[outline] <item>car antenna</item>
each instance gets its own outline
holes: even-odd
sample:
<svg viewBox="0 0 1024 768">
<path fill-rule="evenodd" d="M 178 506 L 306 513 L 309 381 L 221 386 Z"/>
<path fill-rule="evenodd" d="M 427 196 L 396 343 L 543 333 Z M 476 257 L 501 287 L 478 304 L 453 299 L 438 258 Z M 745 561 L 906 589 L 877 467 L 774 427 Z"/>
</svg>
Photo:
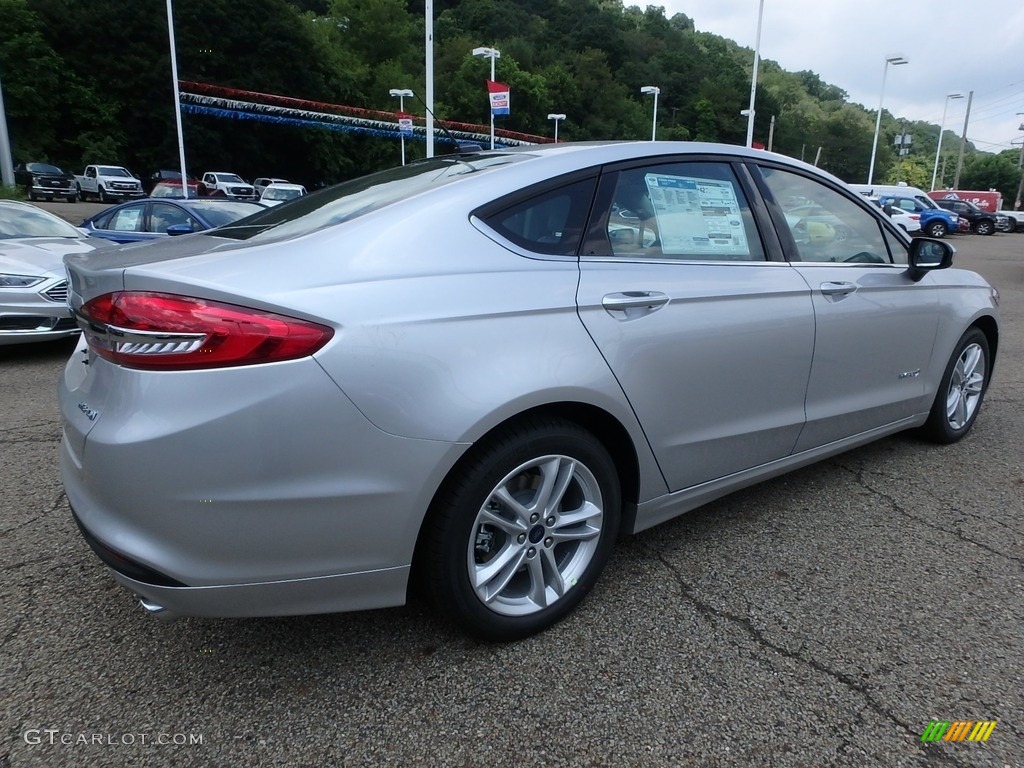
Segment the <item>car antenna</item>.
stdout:
<svg viewBox="0 0 1024 768">
<path fill-rule="evenodd" d="M 455 145 L 457 149 L 457 154 L 471 154 L 476 152 L 483 151 L 483 146 L 476 142 L 457 139 L 437 117 L 415 91 L 413 95 L 430 115 L 449 141 Z"/>
</svg>

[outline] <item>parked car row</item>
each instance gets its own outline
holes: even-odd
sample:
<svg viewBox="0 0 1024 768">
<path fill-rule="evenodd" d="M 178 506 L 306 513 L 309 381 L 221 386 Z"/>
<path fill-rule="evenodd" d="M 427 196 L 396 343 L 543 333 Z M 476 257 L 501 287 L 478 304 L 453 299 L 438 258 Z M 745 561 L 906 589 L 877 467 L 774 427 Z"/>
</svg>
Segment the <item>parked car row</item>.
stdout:
<svg viewBox="0 0 1024 768">
<path fill-rule="evenodd" d="M 79 330 L 68 305 L 68 287 L 63 260 L 64 255 L 114 247 L 119 244 L 163 239 L 229 225 L 242 218 L 266 209 L 266 204 L 222 199 L 173 199 L 156 197 L 129 201 L 110 207 L 87 219 L 78 227 L 32 204 L 15 201 L 0 201 L 0 345 L 53 340 L 78 334 Z M 154 187 L 173 184 L 171 179 Z"/>
<path fill-rule="evenodd" d="M 103 203 L 148 196 L 157 197 L 182 197 L 182 177 L 180 171 L 165 169 L 158 170 L 141 179 L 125 167 L 113 165 L 88 165 L 81 175 L 75 175 L 49 163 L 20 163 L 15 169 L 15 184 L 24 188 L 29 201 L 62 199 L 72 203 L 82 200 L 95 199 Z M 201 179 L 188 179 L 188 197 L 224 197 L 237 200 L 260 201 L 266 196 L 267 205 L 274 205 L 306 194 L 306 188 L 282 178 L 260 177 L 251 185 L 236 173 L 216 171 L 204 173 Z M 269 188 L 273 190 L 269 195 L 265 194 Z"/>
</svg>

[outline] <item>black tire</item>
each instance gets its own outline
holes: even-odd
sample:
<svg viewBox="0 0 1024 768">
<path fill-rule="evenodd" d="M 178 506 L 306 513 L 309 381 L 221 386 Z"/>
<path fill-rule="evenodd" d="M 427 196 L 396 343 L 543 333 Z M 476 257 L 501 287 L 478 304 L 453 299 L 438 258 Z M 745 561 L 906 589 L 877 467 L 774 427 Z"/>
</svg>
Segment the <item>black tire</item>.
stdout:
<svg viewBox="0 0 1024 768">
<path fill-rule="evenodd" d="M 974 230 L 976 234 L 987 236 L 994 234 L 995 230 L 995 224 L 989 220 L 980 220 L 974 226 Z"/>
<path fill-rule="evenodd" d="M 70 196 L 66 198 L 67 202 L 70 203 L 77 203 L 78 199 L 77 195 L 73 195 L 75 196 Z"/>
<path fill-rule="evenodd" d="M 921 430 L 924 436 L 938 443 L 951 444 L 963 438 L 970 430 L 980 410 L 992 368 L 992 364 L 987 337 L 980 329 L 974 327 L 967 330 L 956 346 L 942 376 L 928 420 Z M 965 371 L 969 374 L 966 380 L 962 377 Z"/>
<path fill-rule="evenodd" d="M 109 202 L 104 188 L 101 184 L 98 188 L 99 203 L 105 203 Z"/>
<path fill-rule="evenodd" d="M 941 239 L 945 237 L 948 231 L 946 224 L 940 220 L 933 221 L 928 224 L 926 229 L 926 233 L 929 237 Z"/>
<path fill-rule="evenodd" d="M 607 451 L 593 435 L 572 422 L 547 418 L 527 421 L 499 433 L 474 448 L 446 480 L 427 517 L 417 556 L 416 573 L 434 604 L 464 630 L 485 640 L 508 641 L 524 638 L 550 627 L 574 610 L 594 586 L 611 553 L 620 526 L 621 500 L 617 470 Z M 538 514 L 530 504 L 542 504 L 550 512 Z M 545 494 L 552 488 L 564 488 L 562 493 Z M 475 587 L 470 575 L 480 577 Z"/>
</svg>

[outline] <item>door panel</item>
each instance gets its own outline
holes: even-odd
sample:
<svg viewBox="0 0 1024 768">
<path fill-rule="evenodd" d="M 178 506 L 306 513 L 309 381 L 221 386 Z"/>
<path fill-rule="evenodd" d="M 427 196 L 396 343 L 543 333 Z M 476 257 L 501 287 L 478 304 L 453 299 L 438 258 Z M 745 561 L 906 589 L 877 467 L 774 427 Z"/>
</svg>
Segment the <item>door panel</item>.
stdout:
<svg viewBox="0 0 1024 768">
<path fill-rule="evenodd" d="M 748 203 L 749 196 L 728 162 L 675 162 L 610 170 L 603 175 L 580 262 L 579 315 L 621 385 L 646 434 L 671 491 L 676 491 L 790 455 L 804 422 L 804 399 L 813 350 L 813 315 L 809 287 L 789 264 L 765 260 L 765 248 Z"/>
<path fill-rule="evenodd" d="M 811 178 L 786 170 L 762 167 L 761 176 L 775 201 L 782 239 L 813 298 L 816 333 L 814 357 L 807 393 L 807 423 L 795 450 L 802 451 L 913 416 L 919 411 L 924 391 L 924 375 L 937 331 L 938 306 L 932 280 L 912 281 L 907 273 L 907 248 L 905 240 L 888 229 L 879 214 L 865 208 L 867 204 Z"/>
</svg>

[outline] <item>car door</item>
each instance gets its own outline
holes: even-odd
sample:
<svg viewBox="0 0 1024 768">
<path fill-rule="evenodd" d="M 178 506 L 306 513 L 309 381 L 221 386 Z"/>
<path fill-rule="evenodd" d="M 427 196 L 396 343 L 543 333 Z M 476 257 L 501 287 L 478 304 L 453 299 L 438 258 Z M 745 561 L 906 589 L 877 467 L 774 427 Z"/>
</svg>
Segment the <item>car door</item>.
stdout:
<svg viewBox="0 0 1024 768">
<path fill-rule="evenodd" d="M 913 280 L 907 272 L 907 242 L 854 197 L 798 171 L 762 164 L 759 174 L 792 263 L 811 291 L 815 316 L 815 347 L 806 400 L 807 424 L 796 447 L 798 452 L 906 420 L 924 409 L 924 375 L 935 338 L 938 319 L 938 302 L 931 279 Z M 810 204 L 824 212 L 811 219 L 794 213 Z"/>
<path fill-rule="evenodd" d="M 758 227 L 750 201 L 750 182 L 742 167 L 719 159 L 658 161 L 609 168 L 603 173 L 587 235 L 580 252 L 579 315 L 623 389 L 644 430 L 671 491 L 681 490 L 790 455 L 804 423 L 804 397 L 812 358 L 814 331 L 810 291 L 800 275 L 783 260 L 775 233 Z M 760 207 L 760 222 L 768 222 L 762 203 Z"/>
</svg>

